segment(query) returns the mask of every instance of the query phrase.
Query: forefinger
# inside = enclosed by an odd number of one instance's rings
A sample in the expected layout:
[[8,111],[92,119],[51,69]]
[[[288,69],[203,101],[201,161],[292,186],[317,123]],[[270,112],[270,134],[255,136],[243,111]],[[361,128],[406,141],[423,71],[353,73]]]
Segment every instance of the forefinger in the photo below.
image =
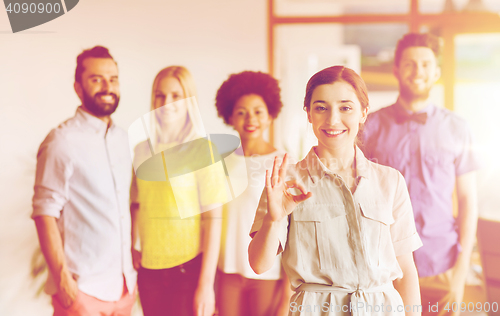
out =
[[288,156],[285,152],[285,154],[282,161],[279,171],[279,177],[282,179],[284,179],[286,175],[286,169],[288,158]]

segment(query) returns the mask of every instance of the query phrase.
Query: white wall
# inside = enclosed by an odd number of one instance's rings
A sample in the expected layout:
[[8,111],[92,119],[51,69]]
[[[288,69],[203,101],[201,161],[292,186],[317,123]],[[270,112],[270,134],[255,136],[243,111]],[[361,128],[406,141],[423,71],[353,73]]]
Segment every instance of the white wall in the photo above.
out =
[[150,0],[146,1],[116,0],[84,0],[62,17],[27,31],[12,34],[6,12],[0,8],[0,213],[2,217],[0,221],[0,315],[48,315],[52,313],[47,295],[35,298],[34,294],[36,286],[29,277],[31,256],[37,246],[36,230],[30,216],[37,148],[49,131],[63,121],[73,115],[79,101],[73,90],[73,79],[77,55],[84,49],[99,44],[107,47],[118,62],[120,73],[121,101],[113,120],[124,128],[149,109],[151,85],[155,75],[161,68],[174,64],[184,65],[193,73],[198,89],[198,99],[207,132],[228,132],[216,114],[214,103],[216,90],[229,74],[246,70],[267,71],[266,43],[266,0]]

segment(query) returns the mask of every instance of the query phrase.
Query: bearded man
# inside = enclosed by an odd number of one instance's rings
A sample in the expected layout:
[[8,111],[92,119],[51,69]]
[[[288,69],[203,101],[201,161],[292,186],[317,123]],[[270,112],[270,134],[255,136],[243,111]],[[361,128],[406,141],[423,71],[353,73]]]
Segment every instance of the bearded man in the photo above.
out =
[[[457,301],[459,307],[463,297],[466,277],[469,267],[476,232],[477,220],[476,171],[479,167],[477,156],[472,149],[473,145],[471,133],[465,120],[448,110],[437,107],[431,102],[429,96],[431,89],[440,76],[439,58],[440,46],[439,38],[430,34],[409,33],[405,35],[397,44],[393,72],[399,83],[399,95],[395,104],[381,109],[369,115],[365,126],[363,138],[365,155],[379,163],[390,166],[400,171],[405,178],[411,198],[417,230],[424,246],[414,252],[414,259],[419,275],[423,315],[438,314],[453,314],[452,304]],[[452,196],[455,188],[458,200],[458,217],[454,219]]]
[[81,53],[77,58],[74,88],[82,103],[75,115],[50,132],[41,145],[38,152],[32,215],[36,225],[41,248],[49,268],[49,275],[45,290],[51,296],[55,315],[105,315],[130,316],[136,295],[136,273],[132,265],[131,250],[131,231],[129,207],[129,193],[131,164],[127,134],[113,123],[110,116],[117,108],[120,96],[117,65],[106,47],[97,46]]

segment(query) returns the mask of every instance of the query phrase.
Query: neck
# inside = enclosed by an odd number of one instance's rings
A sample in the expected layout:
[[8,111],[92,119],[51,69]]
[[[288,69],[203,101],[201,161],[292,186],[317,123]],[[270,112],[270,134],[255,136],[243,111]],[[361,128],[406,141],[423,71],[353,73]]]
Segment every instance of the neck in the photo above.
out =
[[316,153],[318,156],[328,169],[335,173],[340,173],[347,170],[352,169],[354,160],[355,151],[353,146],[346,146],[338,148],[333,149],[326,148],[320,145],[316,146]]
[[262,138],[258,138],[256,139],[241,139],[244,156],[261,155],[263,155],[271,153],[275,151],[276,150],[271,144],[267,142]]
[[179,132],[181,132],[183,128],[178,124],[162,124],[160,128],[161,135],[158,135],[162,143],[170,143],[174,141],[178,138],[179,134]]
[[97,116],[93,113],[91,112],[82,104],[81,108],[87,113],[99,119],[105,123],[106,123],[108,129],[111,124],[111,120],[110,115],[102,116]]
[[425,108],[429,103],[430,102],[429,97],[420,99],[420,98],[409,99],[399,95],[397,102],[402,105],[405,109],[413,112],[417,112]]

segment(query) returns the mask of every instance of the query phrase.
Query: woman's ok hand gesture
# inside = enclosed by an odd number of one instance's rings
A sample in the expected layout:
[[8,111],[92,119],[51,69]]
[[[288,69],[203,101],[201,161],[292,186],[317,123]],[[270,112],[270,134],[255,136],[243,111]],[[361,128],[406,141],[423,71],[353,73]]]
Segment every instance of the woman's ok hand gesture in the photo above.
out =
[[[268,170],[266,170],[266,188],[268,213],[267,215],[272,222],[278,222],[290,214],[299,203],[311,197],[312,193],[306,191],[303,185],[295,180],[285,182],[286,168],[288,157],[286,153],[280,166],[278,166],[278,158],[275,157],[271,176]],[[290,188],[296,188],[301,191],[301,195],[293,195],[287,190]]]

